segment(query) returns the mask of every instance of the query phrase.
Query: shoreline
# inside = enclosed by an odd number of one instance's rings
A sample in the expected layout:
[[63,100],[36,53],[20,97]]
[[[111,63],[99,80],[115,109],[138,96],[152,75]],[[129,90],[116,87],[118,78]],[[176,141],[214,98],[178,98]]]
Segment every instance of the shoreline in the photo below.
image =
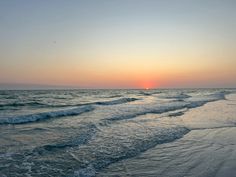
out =
[[180,177],[184,176],[193,177],[201,177],[214,176],[218,177],[233,176],[236,174],[236,126],[236,111],[235,107],[236,101],[236,94],[226,95],[226,99],[208,103],[203,106],[191,110],[182,115],[174,118],[179,120],[179,124],[183,124],[192,131],[182,137],[182,138],[172,142],[158,145],[135,157],[118,162],[107,167],[98,172],[98,176],[168,176],[175,176]]

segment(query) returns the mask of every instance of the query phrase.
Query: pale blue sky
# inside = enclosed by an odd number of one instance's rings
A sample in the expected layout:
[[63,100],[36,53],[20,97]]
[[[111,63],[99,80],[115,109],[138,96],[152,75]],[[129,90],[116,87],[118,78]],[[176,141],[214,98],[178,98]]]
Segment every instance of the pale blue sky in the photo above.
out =
[[[15,83],[65,85],[88,87],[140,87],[134,83],[146,80],[153,82],[159,82],[159,87],[198,87],[211,87],[236,86],[235,78],[236,74],[235,68],[236,64],[236,0],[165,0],[161,1],[155,0],[86,0],[82,1],[76,0],[53,1],[45,0],[40,1],[36,0],[0,0],[0,83]],[[115,75],[110,79],[109,75]],[[127,80],[122,78],[127,76]],[[205,80],[203,75],[207,76]]]

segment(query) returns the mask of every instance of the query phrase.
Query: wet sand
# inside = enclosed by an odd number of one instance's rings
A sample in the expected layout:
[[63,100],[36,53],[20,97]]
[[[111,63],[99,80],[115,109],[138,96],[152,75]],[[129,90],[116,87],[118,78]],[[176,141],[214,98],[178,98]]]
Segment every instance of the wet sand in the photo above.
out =
[[161,144],[145,152],[138,156],[112,164],[98,173],[98,176],[152,176],[175,177],[210,177],[214,176],[219,177],[236,177],[236,98],[236,94],[231,94],[226,96],[226,100],[222,100],[208,103],[201,107],[190,110],[181,116],[173,117],[173,119],[178,119],[177,123],[184,125],[191,130],[191,131],[182,138],[170,143]]

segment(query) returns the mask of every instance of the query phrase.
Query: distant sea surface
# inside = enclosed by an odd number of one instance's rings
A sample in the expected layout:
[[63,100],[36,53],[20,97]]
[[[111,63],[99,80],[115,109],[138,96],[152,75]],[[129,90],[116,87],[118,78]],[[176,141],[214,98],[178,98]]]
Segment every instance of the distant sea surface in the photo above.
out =
[[[226,99],[226,95],[236,93],[235,89],[173,89],[161,90],[157,89],[155,90],[51,90],[17,91],[0,91],[0,176],[23,176],[92,176],[99,175],[99,172],[111,165],[136,157],[149,150],[160,145],[178,140],[190,132],[192,130],[179,118],[192,110],[203,106],[207,103]],[[228,122],[230,124],[235,127],[235,122]],[[109,175],[108,171],[104,176]]]

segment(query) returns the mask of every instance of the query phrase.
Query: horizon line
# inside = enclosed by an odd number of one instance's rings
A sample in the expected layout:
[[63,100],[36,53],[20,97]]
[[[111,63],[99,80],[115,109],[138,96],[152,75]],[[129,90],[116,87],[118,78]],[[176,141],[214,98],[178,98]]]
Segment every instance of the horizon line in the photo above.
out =
[[152,90],[169,90],[173,89],[177,90],[188,89],[236,89],[236,87],[161,87],[157,88],[151,88],[147,89],[143,88],[5,88],[0,88],[0,91],[32,91],[55,90],[147,90],[145,91]]
[[104,87],[85,86],[65,85],[51,85],[47,84],[23,83],[0,83],[0,89],[1,91],[8,90],[144,90],[171,89],[236,89],[236,86],[214,86],[195,86],[197,87],[191,86],[182,86],[184,87],[178,86],[174,87],[170,86],[150,87],[148,88],[142,87],[108,87],[110,86]]

